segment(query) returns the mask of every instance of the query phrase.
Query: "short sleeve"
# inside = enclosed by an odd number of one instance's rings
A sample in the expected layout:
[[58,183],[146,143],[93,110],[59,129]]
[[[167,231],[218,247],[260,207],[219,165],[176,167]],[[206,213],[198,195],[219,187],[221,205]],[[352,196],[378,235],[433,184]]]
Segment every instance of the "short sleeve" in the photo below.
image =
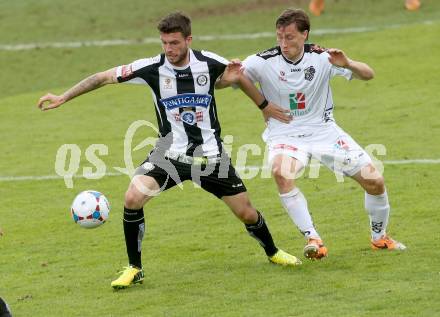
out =
[[331,67],[330,73],[331,77],[340,76],[341,76],[347,79],[347,80],[351,80],[352,78],[352,71],[346,68],[341,67],[333,65]]
[[260,82],[261,76],[264,66],[264,59],[255,55],[251,55],[246,58],[243,62],[244,74],[253,82]]
[[116,68],[116,73],[118,82],[121,83],[143,84],[147,84],[144,78],[145,76],[145,72],[148,72],[148,66],[155,64],[160,62],[160,55],[156,56],[156,57],[140,59],[126,65],[121,65]]

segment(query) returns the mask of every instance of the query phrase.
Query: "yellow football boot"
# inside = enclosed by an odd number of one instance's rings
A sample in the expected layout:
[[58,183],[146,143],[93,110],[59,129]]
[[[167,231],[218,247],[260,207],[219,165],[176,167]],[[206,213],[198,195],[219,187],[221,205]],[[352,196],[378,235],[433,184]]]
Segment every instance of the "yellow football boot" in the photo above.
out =
[[278,249],[278,250],[273,256],[269,257],[268,256],[269,261],[275,264],[286,266],[296,266],[302,264],[302,262],[296,257],[280,249]]
[[111,282],[111,286],[115,289],[123,289],[128,287],[133,284],[139,283],[142,284],[144,279],[144,273],[142,269],[137,268],[133,266],[127,266],[129,267],[124,267],[123,271],[118,272],[122,274],[115,280]]

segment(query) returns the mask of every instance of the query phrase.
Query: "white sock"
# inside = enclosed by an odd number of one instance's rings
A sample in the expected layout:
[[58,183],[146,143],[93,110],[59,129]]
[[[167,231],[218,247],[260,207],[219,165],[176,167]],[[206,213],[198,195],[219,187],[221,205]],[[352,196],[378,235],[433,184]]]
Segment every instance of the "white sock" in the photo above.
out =
[[372,239],[375,240],[380,238],[386,234],[386,230],[388,222],[390,210],[390,206],[388,200],[387,191],[380,195],[371,195],[365,192],[365,207],[369,215],[370,220],[371,232]]
[[292,220],[296,225],[303,235],[307,238],[314,238],[321,239],[315,228],[310,214],[308,210],[307,202],[303,194],[298,188],[294,188],[293,190],[287,193],[280,194],[280,198],[283,205]]

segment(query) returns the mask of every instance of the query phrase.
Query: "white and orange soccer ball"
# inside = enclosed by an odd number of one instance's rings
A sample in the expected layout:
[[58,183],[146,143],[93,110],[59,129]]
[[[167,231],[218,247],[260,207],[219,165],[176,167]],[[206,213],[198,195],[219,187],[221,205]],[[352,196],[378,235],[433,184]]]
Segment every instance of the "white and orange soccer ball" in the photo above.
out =
[[101,193],[97,191],[91,190],[87,190],[78,194],[75,198],[72,204],[71,209],[71,215],[74,221],[82,227],[87,228],[95,228],[101,225],[108,219],[110,210],[110,205],[106,197]]

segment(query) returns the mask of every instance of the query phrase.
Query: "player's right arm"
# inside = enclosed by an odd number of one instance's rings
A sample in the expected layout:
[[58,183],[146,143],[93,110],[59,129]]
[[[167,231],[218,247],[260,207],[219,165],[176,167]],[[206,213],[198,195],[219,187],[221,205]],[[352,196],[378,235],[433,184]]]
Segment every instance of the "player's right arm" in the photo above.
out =
[[241,73],[238,84],[239,84],[241,89],[259,108],[262,112],[265,121],[268,121],[270,117],[284,123],[289,123],[293,118],[289,115],[290,111],[282,108],[266,99],[262,92],[255,86],[255,82],[261,82],[261,75],[264,71],[263,60],[255,55],[247,57],[243,63],[244,67]]
[[105,71],[94,74],[88,77],[81,81],[65,92],[61,95],[56,95],[49,93],[39,99],[38,103],[38,107],[43,111],[53,109],[58,107],[70,100],[76,97],[101,87],[109,84],[113,84],[118,82],[117,77],[117,67]]

